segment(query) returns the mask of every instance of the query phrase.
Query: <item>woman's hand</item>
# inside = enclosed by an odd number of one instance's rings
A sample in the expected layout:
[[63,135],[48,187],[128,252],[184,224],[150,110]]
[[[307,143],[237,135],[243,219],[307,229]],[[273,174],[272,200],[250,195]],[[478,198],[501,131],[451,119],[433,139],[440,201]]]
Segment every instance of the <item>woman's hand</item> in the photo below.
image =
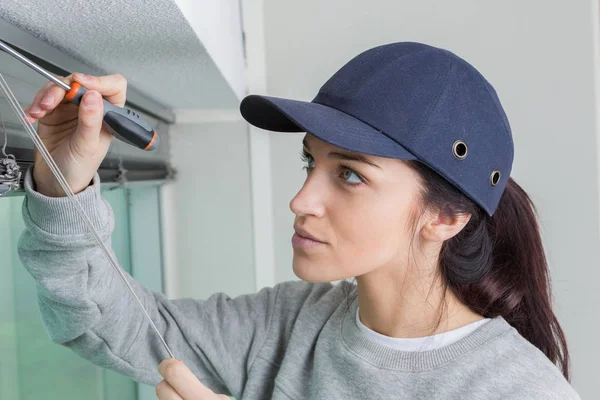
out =
[[[84,96],[79,107],[69,102],[64,101],[66,91],[53,83],[45,84],[35,96],[30,106],[25,111],[31,123],[38,121],[38,134],[74,192],[78,193],[88,186],[108,150],[113,135],[103,127],[103,110],[102,97],[112,104],[122,107],[125,103],[127,82],[121,75],[112,75],[96,77],[79,74],[74,74],[61,79],[70,85],[74,82],[78,82],[88,90]],[[56,197],[66,196],[43,159],[36,149],[34,153],[34,166],[33,175],[37,191],[47,196]]]
[[158,368],[159,373],[163,376],[164,380],[159,383],[156,388],[156,393],[159,400],[219,400],[224,399],[229,400],[228,396],[220,394],[216,394],[201,383],[185,365],[183,362],[170,358],[162,361]]

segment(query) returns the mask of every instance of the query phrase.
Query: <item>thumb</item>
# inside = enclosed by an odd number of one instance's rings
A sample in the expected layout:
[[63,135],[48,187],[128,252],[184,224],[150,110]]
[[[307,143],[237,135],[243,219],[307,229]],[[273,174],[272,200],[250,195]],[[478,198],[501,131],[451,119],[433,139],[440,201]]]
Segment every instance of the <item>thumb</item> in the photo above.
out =
[[99,137],[102,126],[103,116],[103,108],[102,97],[99,92],[90,90],[85,93],[83,97],[79,108],[78,129],[78,135],[87,145],[91,141],[97,141]]

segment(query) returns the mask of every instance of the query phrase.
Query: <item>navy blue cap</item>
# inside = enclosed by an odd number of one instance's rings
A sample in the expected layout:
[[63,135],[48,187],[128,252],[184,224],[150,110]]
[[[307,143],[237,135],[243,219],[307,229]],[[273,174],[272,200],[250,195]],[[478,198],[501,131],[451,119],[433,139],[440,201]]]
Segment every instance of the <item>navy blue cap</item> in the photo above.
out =
[[509,123],[494,88],[474,67],[450,51],[415,42],[402,42],[383,45],[365,51],[348,62],[325,83],[311,102],[256,95],[247,96],[240,104],[241,114],[249,123],[263,129],[280,132],[307,132],[326,142],[351,151],[377,156],[420,161],[441,175],[486,211],[490,216],[494,214],[511,172],[514,154],[513,140]]

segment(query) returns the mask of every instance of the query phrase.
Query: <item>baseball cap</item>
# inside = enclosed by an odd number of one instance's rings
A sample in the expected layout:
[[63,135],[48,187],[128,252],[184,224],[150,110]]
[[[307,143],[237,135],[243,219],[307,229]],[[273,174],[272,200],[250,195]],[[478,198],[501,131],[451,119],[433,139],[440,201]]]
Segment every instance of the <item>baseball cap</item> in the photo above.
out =
[[307,132],[328,143],[347,150],[370,155],[422,162],[443,177],[492,216],[497,208],[511,172],[514,155],[514,148],[510,126],[495,89],[473,66],[450,51],[417,42],[398,42],[375,47],[363,52],[349,61],[324,84],[311,102],[267,96],[250,95],[241,100],[240,109],[243,118],[256,127],[277,132]]

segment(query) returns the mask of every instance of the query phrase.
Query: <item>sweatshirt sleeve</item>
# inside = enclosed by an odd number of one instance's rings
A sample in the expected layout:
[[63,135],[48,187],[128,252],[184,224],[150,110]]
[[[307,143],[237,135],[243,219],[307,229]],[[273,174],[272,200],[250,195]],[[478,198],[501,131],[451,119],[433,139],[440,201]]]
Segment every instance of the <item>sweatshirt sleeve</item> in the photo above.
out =
[[[49,198],[35,191],[31,168],[28,169],[25,181],[26,196],[22,208],[26,228],[19,240],[19,255],[25,267],[36,282],[39,308],[47,331],[54,342],[66,346],[97,365],[115,370],[140,382],[155,385],[162,379],[157,370],[158,363],[168,355],[121,280],[73,207],[68,198]],[[163,294],[150,291],[127,275],[128,280],[177,359],[184,361],[202,382],[216,392],[239,397],[243,391],[248,372],[266,339],[277,294],[278,288],[266,288],[257,293],[231,298],[222,293],[215,294],[204,300],[182,299],[169,301]],[[103,240],[110,248],[114,219],[111,206],[101,197],[99,175],[88,188],[76,195]]]

